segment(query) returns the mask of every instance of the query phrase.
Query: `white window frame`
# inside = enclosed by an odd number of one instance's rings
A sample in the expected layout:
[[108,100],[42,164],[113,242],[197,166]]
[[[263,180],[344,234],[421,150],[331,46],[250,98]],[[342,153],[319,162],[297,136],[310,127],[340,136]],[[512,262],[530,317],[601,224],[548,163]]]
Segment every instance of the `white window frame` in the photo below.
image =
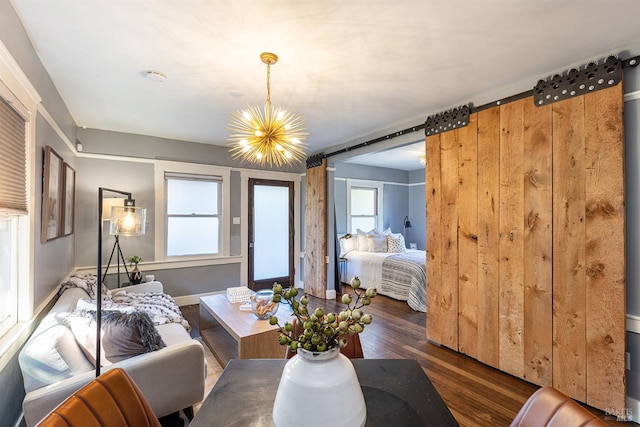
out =
[[[177,162],[159,161],[154,164],[155,184],[155,221],[156,227],[155,250],[155,261],[181,261],[215,259],[230,256],[230,227],[229,223],[230,213],[230,180],[231,168],[217,166]],[[220,219],[221,225],[219,247],[219,253],[210,255],[198,255],[168,256],[166,251],[167,219],[165,177],[165,172],[182,174],[205,175],[221,177],[221,206]]]
[[[347,216],[347,230],[351,228],[352,221],[351,208],[351,188],[368,188],[377,190],[377,215],[376,228],[381,231],[383,227],[383,192],[384,184],[380,182],[365,180],[346,179]],[[370,230],[362,230],[367,232]],[[351,231],[355,233],[355,230]]]
[[[15,255],[14,259],[16,271],[14,275],[17,310],[16,316],[11,318],[8,323],[4,322],[0,336],[0,361],[10,359],[2,357],[9,349],[19,345],[18,339],[34,315],[34,298],[35,238],[35,218],[36,170],[36,122],[35,118],[41,98],[2,42],[0,42],[0,96],[4,99],[25,119],[26,125],[25,133],[26,155],[27,215],[5,215],[13,218],[16,232],[14,243]],[[5,363],[0,362],[0,371]]]

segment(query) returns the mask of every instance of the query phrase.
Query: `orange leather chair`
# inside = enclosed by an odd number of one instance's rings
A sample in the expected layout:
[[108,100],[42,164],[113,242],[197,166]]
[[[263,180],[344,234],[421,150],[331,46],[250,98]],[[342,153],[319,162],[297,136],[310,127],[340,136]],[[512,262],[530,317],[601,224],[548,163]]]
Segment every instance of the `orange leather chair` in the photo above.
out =
[[124,370],[116,368],[106,372],[79,390],[63,402],[38,424],[39,427],[127,427],[131,426],[142,427],[161,427],[160,423],[138,387]]
[[559,391],[551,387],[543,387],[535,392],[525,403],[510,426],[513,427],[605,427],[608,425],[604,421],[599,419],[593,414],[576,402]]
[[[358,334],[351,335],[343,335],[347,342],[346,346],[340,348],[340,352],[349,359],[364,358],[361,342]],[[292,321],[294,328],[293,332],[297,337],[304,332],[303,328],[298,323],[296,318]],[[288,346],[286,348],[286,358],[288,359],[292,357],[296,354],[290,350]]]

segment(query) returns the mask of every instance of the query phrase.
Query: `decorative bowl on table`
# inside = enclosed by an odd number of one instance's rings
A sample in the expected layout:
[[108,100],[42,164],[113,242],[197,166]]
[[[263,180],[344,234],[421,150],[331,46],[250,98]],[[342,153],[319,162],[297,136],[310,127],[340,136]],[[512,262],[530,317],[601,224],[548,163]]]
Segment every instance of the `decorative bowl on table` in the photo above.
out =
[[259,319],[264,320],[268,319],[278,311],[279,304],[273,301],[273,291],[269,289],[265,289],[255,292],[251,297],[251,303],[253,312]]

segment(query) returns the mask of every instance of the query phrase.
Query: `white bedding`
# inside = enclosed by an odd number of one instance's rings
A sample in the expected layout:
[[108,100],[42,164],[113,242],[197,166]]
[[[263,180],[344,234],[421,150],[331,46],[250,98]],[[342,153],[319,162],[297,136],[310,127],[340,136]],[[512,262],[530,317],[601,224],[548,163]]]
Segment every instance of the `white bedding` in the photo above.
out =
[[[378,252],[351,251],[342,256],[347,259],[346,266],[346,276],[345,280],[348,284],[354,276],[358,276],[361,282],[361,288],[375,287],[379,294],[407,302],[414,310],[426,312],[426,275],[423,264],[411,271],[399,275],[390,273],[388,267],[383,275],[383,264],[387,261],[386,266],[389,267],[389,262],[394,259],[386,259],[393,255],[397,256],[402,254]],[[406,253],[426,260],[426,252],[408,249]]]

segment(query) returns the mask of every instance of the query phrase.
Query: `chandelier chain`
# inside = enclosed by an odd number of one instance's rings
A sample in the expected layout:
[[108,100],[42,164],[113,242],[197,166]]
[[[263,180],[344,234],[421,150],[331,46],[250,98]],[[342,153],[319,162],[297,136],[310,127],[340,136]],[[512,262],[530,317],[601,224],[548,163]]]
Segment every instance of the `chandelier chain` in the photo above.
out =
[[266,103],[267,105],[271,105],[270,94],[270,63],[267,63],[267,96]]

